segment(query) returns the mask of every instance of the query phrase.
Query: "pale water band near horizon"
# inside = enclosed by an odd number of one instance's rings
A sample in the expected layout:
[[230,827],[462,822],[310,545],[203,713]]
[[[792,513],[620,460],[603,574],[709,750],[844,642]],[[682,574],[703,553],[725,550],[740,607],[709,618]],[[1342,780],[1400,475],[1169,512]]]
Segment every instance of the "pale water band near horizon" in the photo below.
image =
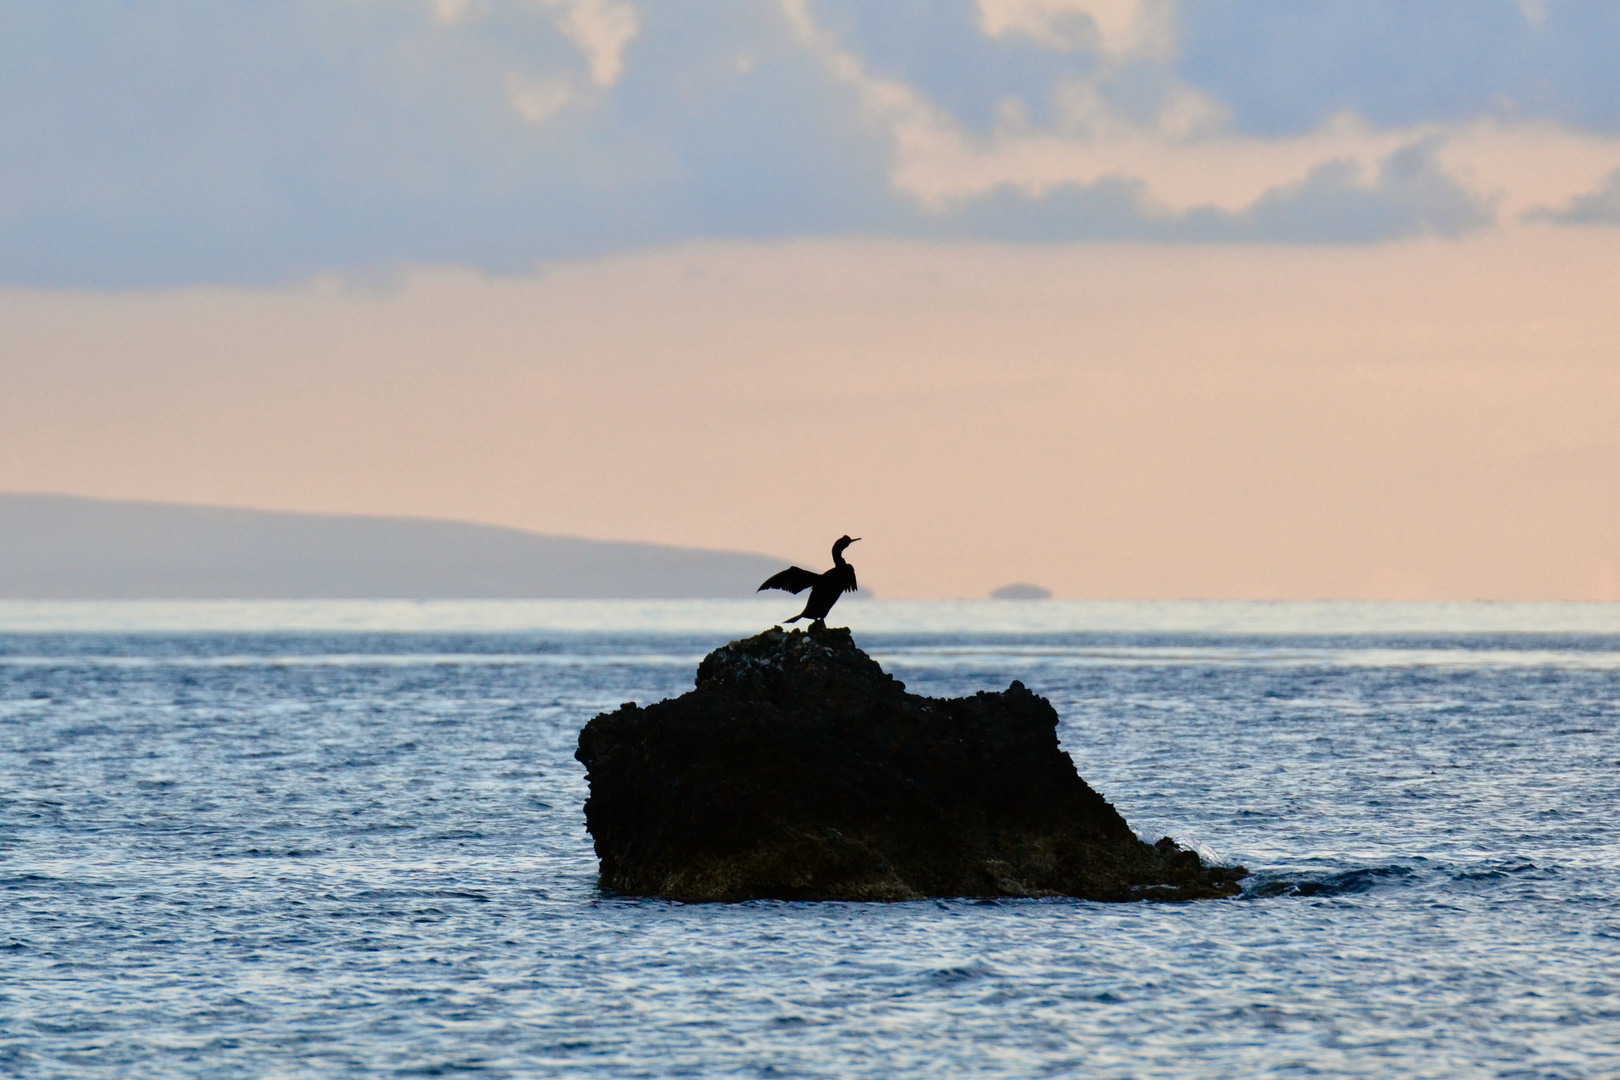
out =
[[[841,608],[834,622],[860,633],[883,635],[1029,634],[1350,635],[1541,634],[1620,635],[1620,602],[1231,601],[1227,600],[1131,601],[866,600]],[[513,632],[751,634],[791,617],[792,599],[752,598],[733,600],[0,600],[0,633],[229,633],[288,632],[509,633]]]

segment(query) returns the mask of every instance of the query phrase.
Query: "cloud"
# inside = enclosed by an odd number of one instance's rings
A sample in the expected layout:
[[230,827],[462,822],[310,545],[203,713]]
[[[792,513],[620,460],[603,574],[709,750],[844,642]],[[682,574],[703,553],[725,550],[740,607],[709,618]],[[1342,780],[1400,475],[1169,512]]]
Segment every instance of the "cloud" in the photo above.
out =
[[571,82],[566,77],[559,77],[535,80],[527,79],[514,72],[507,75],[505,82],[508,98],[514,110],[525,120],[533,124],[543,123],[576,99],[576,94]]
[[1221,238],[1296,242],[1366,242],[1429,234],[1454,238],[1495,221],[1494,207],[1451,175],[1438,158],[1443,139],[1433,136],[1399,148],[1383,160],[1371,182],[1364,182],[1362,166],[1352,160],[1328,161],[1316,166],[1303,180],[1271,190],[1242,212],[1234,215],[1189,215],[1189,234]]
[[[598,91],[613,87],[624,74],[624,51],[639,31],[639,22],[634,8],[620,0],[508,0],[509,6],[524,3],[548,12],[557,31],[577,48],[587,63],[590,82]],[[537,77],[516,69],[506,72],[503,83],[510,106],[527,124],[543,124],[569,106],[590,102],[597,96],[584,91],[566,74],[551,73]],[[433,13],[439,21],[453,28],[467,24],[476,16],[493,14],[489,7],[475,9],[473,0],[433,0]]]
[[435,16],[442,22],[452,25],[459,23],[468,17],[472,4],[472,0],[433,0],[432,9]]
[[[624,50],[639,32],[640,24],[634,7],[622,0],[504,0],[507,7],[533,6],[548,13],[559,32],[579,49],[588,66],[591,80],[598,86],[611,87],[624,74]],[[478,17],[493,15],[495,4],[490,0],[478,5],[474,0],[432,0],[431,9],[436,20],[451,27],[463,25]]]
[[1279,3],[1274,0],[1224,0],[1220,3],[1186,3],[1178,8],[1175,69],[1179,77],[1200,87],[1230,107],[1239,129],[1259,134],[1297,133],[1317,127],[1324,115],[1351,110],[1378,127],[1408,127],[1425,123],[1460,125],[1483,119],[1554,119],[1575,130],[1620,134],[1620,67],[1611,62],[1620,36],[1620,6],[1606,0],[1561,0],[1527,7],[1509,0],[1430,0],[1417,4],[1347,0],[1315,0],[1308,4]]
[[1547,222],[1564,225],[1620,225],[1620,167],[1608,174],[1597,189],[1573,197],[1562,208],[1538,207],[1527,211],[1524,216],[1527,220]]
[[1548,5],[1548,0],[1517,0],[1520,9],[1525,19],[1533,26],[1538,28],[1546,24],[1549,16]]
[[639,25],[635,10],[629,4],[612,0],[538,0],[542,5],[555,9],[559,30],[579,47],[588,60],[592,81],[603,87],[613,86],[624,71],[623,56],[626,46],[638,33]]
[[977,0],[980,29],[991,38],[1021,36],[1044,46],[1067,51],[1082,49],[1114,58],[1137,57],[1164,59],[1172,53],[1174,41],[1174,8],[1170,0]]
[[[891,183],[929,214],[943,219],[986,197],[1000,207],[1018,193],[1031,203],[1018,218],[1047,206],[1070,205],[1051,225],[1060,236],[1077,220],[1093,221],[1106,235],[1160,233],[1164,223],[1193,213],[1221,227],[1196,230],[1207,236],[1260,234],[1283,241],[1372,240],[1432,231],[1448,236],[1490,222],[1493,199],[1517,206],[1604,163],[1620,163],[1620,140],[1587,137],[1542,123],[1517,125],[1486,121],[1456,128],[1435,124],[1380,129],[1349,111],[1332,117],[1316,129],[1295,135],[1264,137],[1235,130],[1228,110],[1195,87],[1173,81],[1160,87],[1150,113],[1131,115],[1112,98],[1109,68],[1071,79],[1053,89],[1047,124],[1035,124],[1016,102],[1007,105],[989,132],[974,133],[911,86],[877,74],[814,21],[804,0],[783,0],[797,33],[837,78],[853,88],[872,120],[887,130],[894,146]],[[1073,209],[1074,192],[1096,187],[1113,213],[1137,211],[1114,224]],[[1535,146],[1539,163],[1558,162],[1554,170],[1520,163],[1527,145]],[[1020,6],[1008,2],[1007,11],[1055,10],[1056,0]],[[1469,190],[1471,179],[1487,183],[1482,191]],[[1318,221],[1310,216],[1312,207],[1327,215]]]
[[[704,238],[838,236],[1220,239],[1334,244],[1478,227],[1480,207],[1515,227],[1535,208],[1563,207],[1584,225],[1576,203],[1620,165],[1620,5],[1559,0],[1538,30],[1508,1],[1384,7],[1348,1],[1174,5],[1158,0],[988,0],[947,5],[873,4],[860,0],[693,0],[677,5],[607,0],[296,0],[270,5],[228,0],[206,6],[86,0],[76,6],[0,4],[0,157],[14,165],[0,172],[0,283],[105,288],[221,282],[259,283],[438,262],[509,274],[545,262]],[[1393,154],[1424,145],[1423,191],[1388,173]]]
[[947,227],[955,235],[1028,242],[1069,242],[1084,239],[1217,243],[1239,242],[1355,244],[1425,235],[1455,237],[1489,226],[1496,218],[1491,203],[1455,180],[1438,161],[1438,140],[1428,138],[1394,150],[1369,173],[1357,162],[1344,159],[1321,162],[1297,181],[1274,186],[1238,209],[1208,204],[1175,211],[1156,200],[1141,179],[1104,178],[1088,184],[1074,183],[1051,187],[1033,198],[1010,187],[999,188],[963,207]]

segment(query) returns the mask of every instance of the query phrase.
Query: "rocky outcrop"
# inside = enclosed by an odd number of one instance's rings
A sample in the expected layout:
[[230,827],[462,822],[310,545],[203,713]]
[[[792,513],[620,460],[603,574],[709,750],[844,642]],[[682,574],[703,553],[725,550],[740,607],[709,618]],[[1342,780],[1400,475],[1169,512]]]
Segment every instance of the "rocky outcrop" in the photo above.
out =
[[694,902],[757,899],[907,900],[930,896],[1021,897],[1064,895],[1093,900],[1183,900],[1234,895],[1244,869],[1213,867],[1167,838],[1153,845],[1139,840],[1118,812],[1082,780],[1056,738],[1057,715],[1049,703],[1016,681],[1005,691],[949,700],[914,696],[856,647],[848,630],[817,626],[807,631],[774,629],[717,649],[700,664],[694,691],[644,708],[631,704],[593,718],[581,732],[576,756],[589,770],[585,816],[601,864],[601,886],[620,892]]

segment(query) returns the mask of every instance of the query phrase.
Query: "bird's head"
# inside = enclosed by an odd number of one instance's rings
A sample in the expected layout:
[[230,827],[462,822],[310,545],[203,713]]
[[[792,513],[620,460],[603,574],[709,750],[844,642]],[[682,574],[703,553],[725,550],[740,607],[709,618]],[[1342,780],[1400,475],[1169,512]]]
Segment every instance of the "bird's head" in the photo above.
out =
[[837,540],[834,544],[832,550],[835,560],[839,558],[844,550],[851,544],[858,541],[861,538],[852,538],[846,534]]

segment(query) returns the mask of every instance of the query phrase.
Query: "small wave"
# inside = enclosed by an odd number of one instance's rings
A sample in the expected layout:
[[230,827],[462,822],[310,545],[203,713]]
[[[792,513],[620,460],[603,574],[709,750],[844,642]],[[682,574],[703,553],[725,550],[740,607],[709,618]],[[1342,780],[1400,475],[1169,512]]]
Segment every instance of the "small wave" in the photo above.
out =
[[243,858],[303,858],[328,854],[328,848],[301,848],[297,847],[277,848],[268,848],[250,847],[243,849],[227,849],[215,853],[215,857],[220,859]]
[[1535,872],[1541,869],[1534,863],[1527,860],[1487,863],[1452,874],[1453,880],[1460,882],[1485,882],[1502,880],[1512,876]]
[[331,899],[344,900],[367,900],[402,899],[411,900],[434,899],[463,899],[483,903],[490,902],[492,898],[481,891],[445,889],[375,888],[363,890],[348,897],[331,896]]
[[1403,866],[1387,866],[1355,869],[1327,875],[1288,873],[1278,874],[1258,873],[1251,879],[1254,883],[1246,892],[1246,896],[1252,898],[1295,897],[1328,897],[1364,893],[1387,884],[1393,884],[1412,876],[1413,870]]
[[937,987],[947,987],[992,976],[996,973],[987,965],[980,963],[971,963],[963,966],[935,969],[925,974],[924,981],[930,985]]

